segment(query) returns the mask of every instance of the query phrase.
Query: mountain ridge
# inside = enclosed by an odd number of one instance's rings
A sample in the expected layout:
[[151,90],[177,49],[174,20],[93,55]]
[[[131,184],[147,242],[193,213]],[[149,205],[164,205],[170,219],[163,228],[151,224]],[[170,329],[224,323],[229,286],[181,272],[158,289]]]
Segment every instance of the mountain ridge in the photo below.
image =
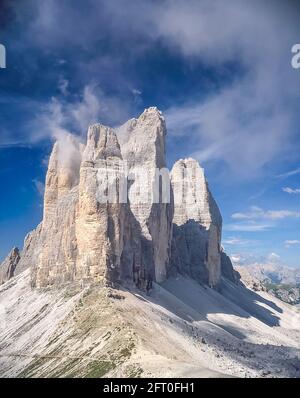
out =
[[0,310],[1,314],[0,337],[0,377],[7,377],[275,377],[296,377],[300,375],[300,317],[298,311],[262,291],[255,292],[242,284],[229,258],[221,247],[222,217],[210,190],[203,170],[197,161],[190,158],[178,160],[173,166],[167,184],[163,185],[166,174],[165,141],[167,132],[163,116],[157,108],[151,107],[118,129],[96,124],[89,127],[85,146],[70,135],[54,144],[46,177],[43,221],[25,238],[23,250],[14,249],[0,267]]
[[[150,289],[153,281],[160,283],[176,272],[195,278],[201,283],[217,288],[221,278],[221,251],[222,217],[208,186],[203,170],[196,160],[190,158],[177,160],[166,180],[166,124],[161,112],[155,107],[149,107],[136,119],[132,119],[116,130],[101,124],[95,124],[88,129],[86,146],[82,144],[73,135],[68,135],[55,143],[49,161],[45,187],[43,221],[36,229],[26,237],[23,250],[11,276],[31,266],[31,286],[42,287],[80,280],[84,283],[96,281],[105,285],[130,281],[143,290]],[[12,260],[8,258],[0,268],[6,270]],[[7,273],[3,272],[2,283],[9,278]],[[115,186],[119,189],[108,197]],[[232,267],[227,258],[227,267]]]

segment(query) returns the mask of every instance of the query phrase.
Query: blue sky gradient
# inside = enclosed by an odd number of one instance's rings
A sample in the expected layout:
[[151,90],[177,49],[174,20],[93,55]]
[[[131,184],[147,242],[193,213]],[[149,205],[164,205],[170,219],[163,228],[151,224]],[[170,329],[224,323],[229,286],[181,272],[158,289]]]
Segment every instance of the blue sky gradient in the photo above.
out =
[[149,106],[156,106],[164,112],[168,129],[168,164],[170,168],[177,158],[192,156],[197,158],[205,170],[212,191],[220,207],[224,219],[223,245],[237,262],[245,263],[274,261],[294,267],[300,266],[300,192],[300,111],[300,71],[291,67],[291,45],[300,42],[299,6],[296,1],[193,1],[118,0],[102,1],[17,0],[0,2],[0,42],[7,47],[7,69],[0,69],[0,260],[15,244],[21,247],[24,236],[40,222],[42,215],[42,192],[49,154],[54,140],[69,131],[84,139],[89,123],[100,122],[116,126],[137,115]]

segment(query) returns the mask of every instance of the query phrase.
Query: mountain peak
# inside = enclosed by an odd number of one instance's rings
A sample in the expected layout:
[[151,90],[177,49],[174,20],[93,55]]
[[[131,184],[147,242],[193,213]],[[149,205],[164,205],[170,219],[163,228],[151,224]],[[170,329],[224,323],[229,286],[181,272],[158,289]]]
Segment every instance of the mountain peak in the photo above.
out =
[[[168,202],[164,203],[161,198],[156,203],[156,190],[157,172],[166,167],[166,127],[163,115],[156,107],[149,107],[136,119],[131,119],[117,130],[99,123],[91,125],[88,129],[86,145],[81,144],[76,137],[69,135],[63,136],[55,143],[50,157],[45,187],[44,214],[41,226],[32,236],[30,249],[26,247],[21,256],[22,267],[32,262],[32,285],[39,287],[61,284],[68,281],[100,282],[104,284],[132,283],[144,290],[150,289],[153,282],[163,283],[173,272],[188,274],[202,284],[217,288],[221,277],[221,252],[220,247],[222,220],[217,206],[209,190],[204,171],[196,160],[191,158],[181,159],[175,163],[171,172],[170,194]],[[134,177],[129,181],[124,197],[118,190],[110,197],[112,187],[121,187],[125,176],[121,161],[125,161],[129,175]],[[183,240],[187,246],[181,247]]]

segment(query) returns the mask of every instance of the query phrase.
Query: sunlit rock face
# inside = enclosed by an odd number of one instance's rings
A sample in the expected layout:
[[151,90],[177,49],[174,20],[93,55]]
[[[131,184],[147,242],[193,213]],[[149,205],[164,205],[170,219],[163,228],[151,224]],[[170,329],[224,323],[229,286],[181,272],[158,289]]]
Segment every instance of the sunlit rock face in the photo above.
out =
[[[26,237],[22,253],[13,251],[1,267],[1,283],[30,267],[32,287],[58,286],[68,282],[79,281],[113,285],[123,283],[135,284],[140,289],[149,290],[153,281],[161,284],[174,272],[184,274],[212,287],[217,287],[221,277],[221,252],[220,247],[222,220],[219,210],[210,192],[202,169],[196,160],[190,158],[176,162],[170,176],[166,166],[166,127],[164,118],[156,107],[146,109],[137,119],[132,119],[116,130],[98,123],[89,127],[85,145],[72,135],[65,135],[55,143],[50,157],[45,186],[43,219],[40,225]],[[230,265],[223,255],[224,265],[227,275],[231,275]]]
[[28,233],[24,240],[24,243],[22,251],[20,253],[20,259],[15,270],[14,275],[14,276],[18,275],[27,269],[33,266],[33,261],[36,257],[37,250],[39,249],[39,241],[41,233],[42,227],[42,223],[41,223],[37,226],[38,227],[29,233]]
[[213,287],[217,286],[220,280],[221,274],[221,246],[222,220],[220,212],[216,203],[212,196],[205,178],[204,171],[196,160],[190,158],[188,159],[180,160],[175,163],[171,172],[171,180],[174,194],[175,212],[174,210],[173,229],[172,265],[178,268],[181,272],[191,276],[201,282]]
[[87,142],[83,155],[80,172],[78,211],[76,218],[76,234],[78,249],[77,257],[76,278],[116,282],[120,279],[121,258],[123,247],[123,240],[126,205],[120,202],[117,192],[112,204],[106,195],[105,189],[108,188],[110,173],[119,178],[119,165],[122,158],[119,144],[115,132],[110,128],[100,125],[94,125],[89,128]]
[[[139,278],[138,273],[159,282],[165,281],[170,261],[173,209],[173,199],[169,177],[164,178],[164,171],[166,167],[166,151],[165,147],[166,131],[165,121],[160,111],[156,107],[151,107],[143,112],[138,119],[132,119],[118,130],[118,134],[123,158],[127,163],[130,179],[128,195],[130,206],[130,210],[136,221],[135,226],[139,231],[142,250],[141,257],[142,262],[135,270],[135,278]],[[164,189],[169,191],[169,195],[161,195]],[[161,178],[161,186],[159,183]]]
[[[156,108],[149,108],[137,119],[132,119],[117,131],[119,138],[122,143],[121,148],[116,133],[113,129],[99,124],[91,126],[88,131],[87,141],[84,147],[73,138],[67,137],[66,145],[73,147],[68,153],[61,157],[64,147],[60,141],[55,144],[50,158],[45,187],[44,216],[34,265],[32,269],[32,286],[41,287],[74,280],[92,281],[115,284],[124,280],[133,282],[142,289],[147,289],[153,281],[161,282],[166,279],[170,260],[173,210],[172,195],[169,194],[168,203],[162,203],[162,195],[157,194],[155,184],[159,179],[159,170],[165,167],[165,139],[166,131],[164,119]],[[110,180],[111,174],[115,177],[118,187],[114,198],[106,196],[110,184],[115,184]],[[124,181],[128,174],[130,179],[127,185]],[[170,191],[170,182],[168,178],[167,182]]]
[[36,257],[36,252],[39,247],[38,241],[40,236],[41,228],[41,224],[39,224],[37,228],[29,233],[27,235],[24,240],[23,250],[21,251],[16,247],[13,248],[7,257],[4,261],[0,266],[0,285],[13,277],[18,275],[33,265],[33,261]]
[[32,264],[32,286],[41,287],[62,283],[73,280],[76,274],[77,242],[75,225],[78,203],[78,189],[79,173],[83,147],[74,136],[69,135],[55,143],[51,154],[45,183],[44,212],[40,233],[37,241]]

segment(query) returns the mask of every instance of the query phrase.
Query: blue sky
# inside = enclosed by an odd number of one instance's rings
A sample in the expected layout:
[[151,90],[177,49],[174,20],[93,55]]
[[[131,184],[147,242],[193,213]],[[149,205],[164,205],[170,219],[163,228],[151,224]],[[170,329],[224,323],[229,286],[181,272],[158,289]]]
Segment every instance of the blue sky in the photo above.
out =
[[1,1],[0,20],[0,43],[7,47],[7,69],[0,69],[0,258],[4,257],[13,245],[21,246],[25,234],[35,227],[42,217],[42,192],[48,156],[54,141],[67,131],[84,137],[89,123],[100,122],[116,126],[137,115],[149,106],[157,106],[165,113],[168,130],[168,164],[170,168],[177,158],[192,156],[197,158],[206,171],[210,186],[223,214],[223,244],[232,257],[242,263],[275,261],[291,266],[300,266],[300,111],[300,71],[291,67],[291,46],[300,42],[300,12],[296,1],[200,1],[94,0],[80,1],[62,0]]

